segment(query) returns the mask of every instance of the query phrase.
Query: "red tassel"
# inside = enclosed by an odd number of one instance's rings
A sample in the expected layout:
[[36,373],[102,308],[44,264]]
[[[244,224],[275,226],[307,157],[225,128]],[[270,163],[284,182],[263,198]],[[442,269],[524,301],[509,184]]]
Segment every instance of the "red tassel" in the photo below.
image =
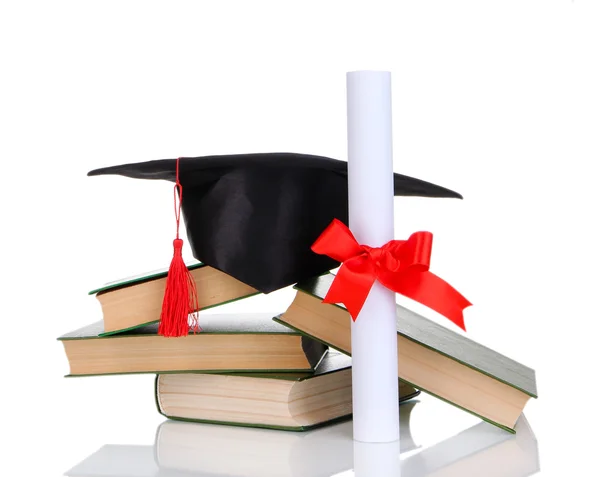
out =
[[[163,336],[170,337],[176,337],[187,336],[191,327],[194,332],[200,331],[196,313],[199,308],[196,285],[194,280],[183,260],[182,255],[183,241],[179,237],[179,229],[182,194],[182,188],[179,182],[179,159],[176,161],[176,182],[174,190],[174,199],[177,230],[176,237],[173,243],[174,253],[169,269],[167,277],[158,333]],[[190,313],[192,318],[190,327],[189,318]],[[177,192],[179,192],[179,201],[177,201]]]

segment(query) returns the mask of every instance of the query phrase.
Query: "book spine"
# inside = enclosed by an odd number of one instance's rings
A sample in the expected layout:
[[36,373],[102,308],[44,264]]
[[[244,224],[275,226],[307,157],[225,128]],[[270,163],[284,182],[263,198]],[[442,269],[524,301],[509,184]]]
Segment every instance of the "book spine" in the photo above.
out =
[[154,391],[155,403],[158,413],[166,417],[168,417],[162,410],[160,403],[159,388],[159,381],[160,375],[156,373],[154,384]]

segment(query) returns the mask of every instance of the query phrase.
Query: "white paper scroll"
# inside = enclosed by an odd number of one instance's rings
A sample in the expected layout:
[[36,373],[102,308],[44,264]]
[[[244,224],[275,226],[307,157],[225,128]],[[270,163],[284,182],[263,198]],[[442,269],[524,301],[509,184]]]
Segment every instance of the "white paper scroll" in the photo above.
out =
[[[381,246],[394,238],[392,133],[391,128],[391,76],[389,72],[367,71],[358,71],[347,73],[348,178],[349,192],[349,226],[359,243],[375,247]],[[396,317],[395,294],[376,281],[356,321],[352,323],[352,334],[351,338],[352,358],[354,439],[363,442],[391,442],[399,439],[399,418]]]

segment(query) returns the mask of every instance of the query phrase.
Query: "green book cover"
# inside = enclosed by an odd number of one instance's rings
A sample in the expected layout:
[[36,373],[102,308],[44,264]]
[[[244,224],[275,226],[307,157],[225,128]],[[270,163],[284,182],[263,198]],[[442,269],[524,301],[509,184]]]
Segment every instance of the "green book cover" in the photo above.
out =
[[[112,281],[92,290],[87,294],[94,295],[98,293],[114,290],[120,288],[134,285],[160,278],[166,278],[168,273],[168,267],[146,272],[132,276],[122,278]],[[194,270],[206,266],[202,262],[186,263],[188,270]]]
[[[268,395],[268,387],[270,380],[281,381],[301,382],[346,371],[350,372],[352,361],[349,356],[334,350],[329,350],[316,367],[314,372],[294,373],[235,373],[231,372],[221,373],[217,376],[212,376],[210,385],[215,388],[232,387],[232,382],[226,378],[230,376],[242,377],[248,380],[255,380],[260,381],[265,385],[261,395]],[[166,379],[173,379],[173,376],[162,376],[158,374],[155,381],[155,393],[157,409],[163,415],[171,419],[184,421],[231,425],[236,426],[275,429],[294,431],[304,431],[335,422],[351,418],[351,377],[347,376],[348,386],[347,390],[348,406],[350,412],[346,412],[332,419],[328,419],[311,425],[292,426],[268,424],[259,422],[242,422],[234,418],[238,413],[246,411],[247,406],[241,403],[239,407],[232,405],[234,401],[224,404],[232,417],[228,420],[202,419],[173,415],[166,412],[161,405],[161,383]],[[416,397],[419,393],[416,389],[399,380],[399,403]],[[186,393],[193,394],[192,387],[195,377],[200,377],[201,373],[185,375],[186,387]],[[199,407],[204,404],[205,395],[197,397]],[[298,400],[298,395],[294,393],[293,384],[290,390],[290,396],[295,395],[294,399]],[[211,403],[217,402],[213,395],[208,398]],[[248,381],[244,382],[243,390],[247,389]],[[235,392],[236,398],[239,392]],[[341,407],[338,402],[337,407]]]
[[63,343],[71,369],[70,376],[115,374],[205,372],[299,372],[312,372],[327,350],[326,346],[295,331],[274,322],[272,313],[249,313],[245,314],[201,314],[202,331],[179,338],[167,338],[157,335],[158,323],[151,324],[124,332],[117,335],[102,336],[103,322],[97,322],[65,334],[57,339]]

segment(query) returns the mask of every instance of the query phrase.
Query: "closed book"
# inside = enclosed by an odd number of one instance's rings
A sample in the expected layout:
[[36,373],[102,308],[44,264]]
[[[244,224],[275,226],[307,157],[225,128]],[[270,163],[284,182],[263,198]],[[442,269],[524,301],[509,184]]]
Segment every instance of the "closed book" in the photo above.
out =
[[59,337],[63,344],[69,363],[71,376],[138,373],[160,373],[200,371],[205,372],[225,372],[229,371],[262,372],[313,371],[327,350],[326,346],[272,320],[273,313],[257,314],[206,314],[202,316],[203,331],[176,338],[168,338],[157,335],[158,324],[147,325],[116,335],[102,336],[103,322],[98,322]]
[[[416,388],[438,397],[513,433],[516,422],[530,397],[537,397],[535,371],[521,364],[425,318],[397,304],[398,377]],[[351,336],[350,315],[343,306],[322,303],[322,301],[335,277],[331,273],[298,284],[296,297],[285,313],[275,320],[297,330],[347,354],[351,354]]]
[[[209,422],[242,426],[271,428],[300,431],[351,417],[352,411],[352,381],[351,358],[336,351],[329,351],[315,369],[314,373],[210,374],[189,373],[185,374],[158,374],[156,381],[156,401],[159,412],[169,418],[201,422]],[[399,382],[400,402],[418,396],[418,391],[405,383]]]
[[[159,321],[161,313],[168,269],[164,269],[114,281],[89,292],[97,298],[101,306],[103,317],[103,329],[100,334],[105,335],[117,333]],[[187,266],[195,282],[198,298],[198,310],[206,309],[257,294],[257,290],[218,270],[200,263],[196,263]]]

